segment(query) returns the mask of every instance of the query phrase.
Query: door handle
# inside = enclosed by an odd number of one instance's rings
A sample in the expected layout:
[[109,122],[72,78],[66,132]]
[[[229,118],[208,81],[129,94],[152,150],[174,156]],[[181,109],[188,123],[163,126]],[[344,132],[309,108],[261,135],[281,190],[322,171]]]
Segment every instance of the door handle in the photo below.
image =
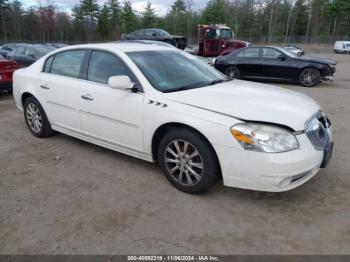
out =
[[47,90],[49,90],[50,89],[47,84],[43,84],[45,85],[40,85],[41,88]]
[[85,94],[87,95],[82,95],[81,98],[85,100],[92,101],[94,100],[93,96],[92,98],[90,94]]

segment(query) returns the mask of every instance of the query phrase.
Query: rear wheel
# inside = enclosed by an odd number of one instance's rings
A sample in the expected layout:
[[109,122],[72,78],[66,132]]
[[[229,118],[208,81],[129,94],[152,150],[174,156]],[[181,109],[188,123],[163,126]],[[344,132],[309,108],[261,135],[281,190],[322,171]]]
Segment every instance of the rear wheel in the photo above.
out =
[[210,144],[200,135],[186,128],[171,131],[164,136],[160,144],[158,154],[158,160],[164,174],[170,183],[180,190],[187,193],[196,194],[202,193],[206,191],[217,182],[220,172],[218,161],[215,153]]
[[235,66],[228,66],[225,70],[225,76],[226,74],[229,78],[234,79],[239,79],[240,77],[240,73],[239,69]]
[[24,115],[26,123],[29,129],[33,135],[39,138],[42,138],[51,136],[54,132],[51,127],[51,126],[43,109],[39,102],[33,97],[30,97],[25,100],[24,105]]
[[299,75],[299,80],[303,86],[308,87],[312,87],[319,83],[320,81],[321,76],[319,71],[317,69],[313,68],[306,68],[302,70]]

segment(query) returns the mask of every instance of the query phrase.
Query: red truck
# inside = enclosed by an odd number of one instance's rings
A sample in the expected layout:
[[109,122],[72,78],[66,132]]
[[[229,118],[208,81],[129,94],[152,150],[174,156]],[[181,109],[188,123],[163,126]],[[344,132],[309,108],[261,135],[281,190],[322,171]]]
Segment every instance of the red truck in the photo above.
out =
[[197,55],[204,57],[214,57],[226,55],[238,49],[246,47],[252,45],[248,42],[238,40],[234,40],[234,34],[231,28],[224,25],[198,25],[198,33],[199,45]]

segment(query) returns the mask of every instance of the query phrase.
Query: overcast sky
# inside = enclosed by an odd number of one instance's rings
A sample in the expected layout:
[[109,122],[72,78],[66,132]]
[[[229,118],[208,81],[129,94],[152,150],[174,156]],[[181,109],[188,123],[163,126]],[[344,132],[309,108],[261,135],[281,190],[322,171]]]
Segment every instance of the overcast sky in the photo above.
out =
[[[173,4],[174,0],[151,0],[151,2],[156,11],[158,15],[162,16],[166,14],[168,11],[171,5]],[[50,2],[51,3],[55,5],[62,10],[67,10],[67,11],[71,10],[72,7],[80,1],[78,0],[49,0]],[[133,4],[133,8],[135,11],[142,12],[147,3],[147,0],[131,0],[132,4]],[[192,0],[194,4],[194,8],[197,9],[201,9],[205,6],[208,1],[209,0]],[[26,7],[38,5],[40,1],[40,0],[22,0],[22,1]],[[102,4],[108,0],[98,0],[100,4]],[[41,0],[42,4],[47,2],[47,0]]]

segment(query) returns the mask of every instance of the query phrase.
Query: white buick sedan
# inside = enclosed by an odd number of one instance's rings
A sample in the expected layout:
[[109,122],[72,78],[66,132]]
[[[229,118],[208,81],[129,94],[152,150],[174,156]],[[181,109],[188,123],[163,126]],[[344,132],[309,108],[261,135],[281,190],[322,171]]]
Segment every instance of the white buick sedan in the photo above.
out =
[[45,56],[27,68],[16,71],[14,75],[14,96],[17,107],[23,111],[27,126],[34,136],[41,138],[50,136],[56,131],[123,153],[152,162],[158,162],[167,179],[178,189],[190,193],[202,193],[221,179],[226,186],[273,192],[284,191],[296,188],[310,179],[322,168],[326,167],[331,157],[333,145],[332,132],[330,122],[316,102],[305,95],[279,88],[247,81],[231,80],[195,57],[170,47],[153,44],[125,42],[125,43],[93,44],[62,48]]

